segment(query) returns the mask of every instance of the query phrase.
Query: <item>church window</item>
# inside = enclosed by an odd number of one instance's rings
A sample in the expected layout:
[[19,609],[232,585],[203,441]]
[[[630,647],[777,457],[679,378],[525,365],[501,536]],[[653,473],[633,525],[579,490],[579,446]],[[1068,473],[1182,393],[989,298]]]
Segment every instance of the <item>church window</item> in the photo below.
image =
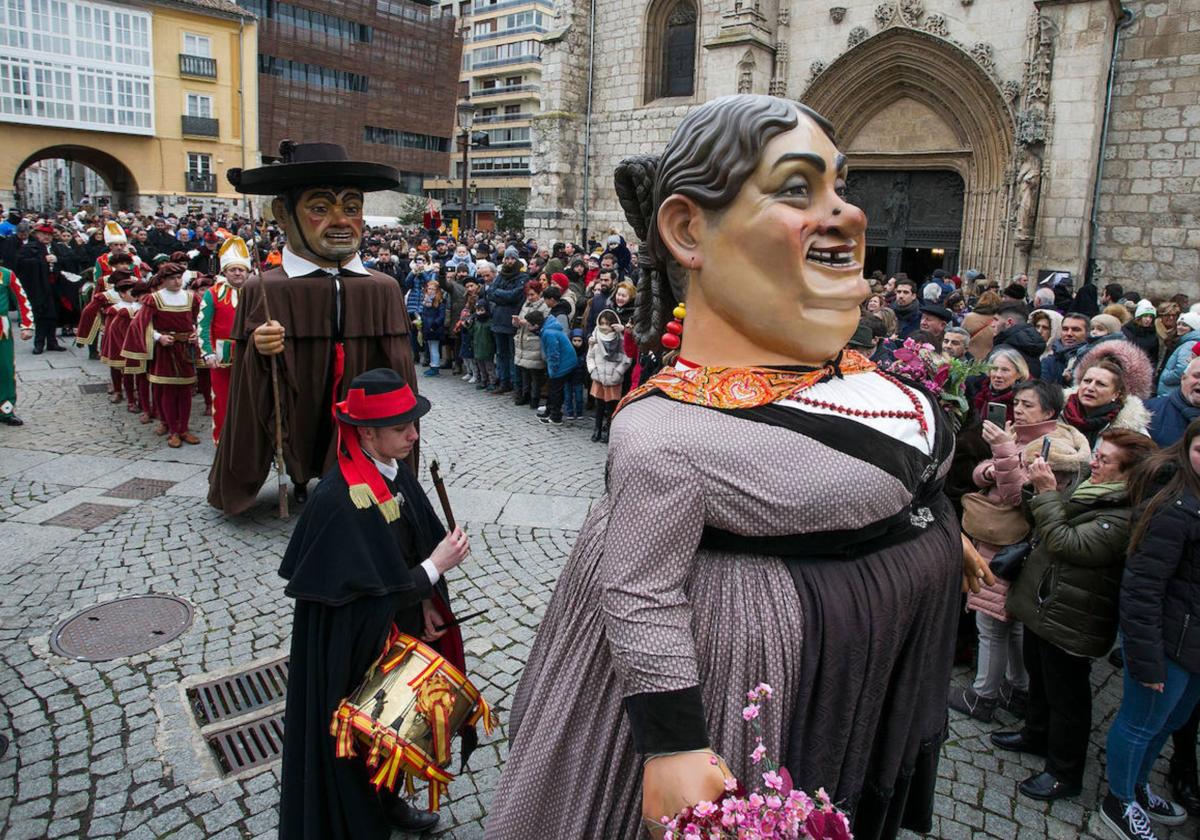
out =
[[695,84],[698,32],[698,11],[694,0],[662,0],[652,6],[648,15],[645,96],[647,102],[666,97],[689,97],[695,94]]

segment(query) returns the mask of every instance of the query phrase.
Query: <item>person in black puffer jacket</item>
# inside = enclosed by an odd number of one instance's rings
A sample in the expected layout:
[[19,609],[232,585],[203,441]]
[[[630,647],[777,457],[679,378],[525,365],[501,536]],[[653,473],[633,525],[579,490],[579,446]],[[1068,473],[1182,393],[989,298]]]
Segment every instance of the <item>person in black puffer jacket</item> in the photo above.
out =
[[1010,347],[1020,353],[1025,358],[1032,378],[1039,378],[1041,367],[1041,357],[1046,348],[1046,342],[1034,327],[1028,323],[1028,308],[1022,303],[1014,301],[1002,303],[993,319],[992,329],[994,336],[992,348],[1004,346]]
[[1153,367],[1157,369],[1160,352],[1160,341],[1155,324],[1157,312],[1149,300],[1144,299],[1137,302],[1134,318],[1124,325],[1121,332],[1124,337],[1142,350],[1150,360]]
[[[1122,702],[1107,738],[1108,792],[1101,806],[1101,819],[1122,837],[1152,837],[1147,817],[1169,825],[1181,825],[1188,816],[1183,808],[1152,793],[1148,783],[1149,774],[1170,733],[1187,721],[1200,698],[1200,419],[1190,423],[1181,441],[1149,460],[1143,473],[1131,483],[1131,496],[1139,511],[1121,584],[1120,621],[1125,664]],[[1155,493],[1154,481],[1166,481]]]

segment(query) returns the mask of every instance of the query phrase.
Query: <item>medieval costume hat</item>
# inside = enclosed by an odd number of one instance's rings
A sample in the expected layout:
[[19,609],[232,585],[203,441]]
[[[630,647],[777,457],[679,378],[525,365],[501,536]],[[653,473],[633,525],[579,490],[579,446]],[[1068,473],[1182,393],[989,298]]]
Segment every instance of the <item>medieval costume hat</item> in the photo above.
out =
[[235,266],[243,267],[249,272],[252,268],[250,253],[246,243],[241,237],[231,235],[221,246],[219,252],[220,263],[222,270]]
[[155,288],[159,287],[169,278],[176,276],[182,276],[186,279],[188,272],[186,264],[181,261],[177,262],[168,262],[163,264],[159,267],[154,279],[154,284]]
[[389,523],[399,518],[399,506],[386,482],[372,461],[362,450],[357,427],[388,427],[414,422],[427,413],[431,407],[429,400],[416,394],[396,371],[386,368],[376,368],[359,375],[352,381],[345,400],[335,404],[334,414],[338,429],[338,466],[348,485],[351,500],[358,509],[365,509],[375,504]]
[[301,189],[318,185],[333,185],[356,186],[365,192],[392,189],[399,186],[399,173],[395,168],[381,164],[349,160],[345,148],[338,144],[326,143],[300,143],[290,140],[282,140],[279,147],[281,161],[247,170],[232,168],[227,171],[227,178],[237,191],[244,194],[269,195],[280,195],[294,189]]
[[117,222],[111,220],[105,223],[104,230],[104,241],[106,245],[119,244],[127,244],[128,240],[124,230]]
[[53,235],[55,232],[55,228],[50,222],[42,222],[35,226],[33,230],[38,233],[43,233]]
[[120,268],[113,271],[109,277],[109,281],[114,289],[119,292],[132,289],[138,282],[131,272],[122,268]]

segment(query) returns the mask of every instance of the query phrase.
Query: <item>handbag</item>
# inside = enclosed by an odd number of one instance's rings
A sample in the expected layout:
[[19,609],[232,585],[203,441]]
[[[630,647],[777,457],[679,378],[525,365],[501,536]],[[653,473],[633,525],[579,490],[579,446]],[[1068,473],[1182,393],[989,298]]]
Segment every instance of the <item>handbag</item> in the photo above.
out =
[[1027,536],[1030,530],[1030,525],[1023,512],[1019,507],[1012,507],[994,502],[978,491],[962,495],[962,529],[968,536],[986,543],[1005,546],[1019,542]]
[[997,552],[989,563],[989,568],[996,577],[1012,583],[1016,581],[1024,563],[1031,551],[1031,543],[1027,541],[1021,541],[1006,546]]

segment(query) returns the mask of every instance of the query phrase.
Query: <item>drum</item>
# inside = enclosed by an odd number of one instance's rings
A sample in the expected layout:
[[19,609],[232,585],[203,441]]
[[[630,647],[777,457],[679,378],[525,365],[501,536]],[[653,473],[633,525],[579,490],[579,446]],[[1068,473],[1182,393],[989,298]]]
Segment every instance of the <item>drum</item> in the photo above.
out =
[[491,709],[470,680],[429,646],[406,634],[396,634],[383,655],[371,666],[362,684],[336,709],[330,726],[338,759],[355,757],[359,746],[367,748],[366,765],[375,772],[370,780],[375,787],[393,790],[402,772],[410,795],[417,778],[429,783],[429,810],[436,811],[454,776],[447,770],[451,760],[450,739],[460,728],[481,722],[489,735],[495,726]]

